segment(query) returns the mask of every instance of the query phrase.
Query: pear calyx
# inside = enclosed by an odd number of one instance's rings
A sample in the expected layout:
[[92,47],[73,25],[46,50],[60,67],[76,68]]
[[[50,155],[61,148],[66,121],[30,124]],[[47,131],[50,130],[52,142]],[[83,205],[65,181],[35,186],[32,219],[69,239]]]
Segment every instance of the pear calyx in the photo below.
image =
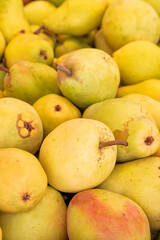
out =
[[69,76],[72,76],[72,72],[63,65],[59,64],[56,65],[56,70],[59,70],[65,73]]
[[7,73],[10,73],[10,70],[3,65],[0,65],[0,70],[1,70]]
[[149,136],[145,139],[144,143],[147,145],[151,145],[154,141],[154,140],[153,136]]
[[123,140],[114,140],[112,141],[104,142],[100,142],[99,145],[99,149],[109,146],[118,145],[128,146],[128,142],[127,142]]
[[54,33],[54,32],[49,30],[49,29],[42,25],[35,31],[34,30],[34,34],[39,34],[42,30],[43,32],[44,33],[52,37],[58,41],[59,43],[63,43],[63,41],[55,34]]

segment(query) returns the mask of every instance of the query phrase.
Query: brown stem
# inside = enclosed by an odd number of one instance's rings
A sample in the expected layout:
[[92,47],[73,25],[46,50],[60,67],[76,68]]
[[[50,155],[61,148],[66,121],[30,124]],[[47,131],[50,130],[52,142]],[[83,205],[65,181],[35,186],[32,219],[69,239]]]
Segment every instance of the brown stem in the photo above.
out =
[[7,73],[10,73],[10,70],[3,65],[0,65],[0,70],[1,70]]
[[73,75],[72,74],[72,72],[64,66],[60,64],[57,64],[56,66],[56,70],[59,70],[65,73],[69,76]]
[[40,26],[37,30],[32,33],[36,34],[40,34],[38,33],[42,32],[40,31],[44,29],[44,26]]
[[108,146],[119,145],[128,146],[128,142],[121,140],[114,140],[112,141],[105,142],[101,142],[100,141],[99,146],[100,149]]
[[49,30],[49,29],[42,25],[42,26],[39,27],[34,33],[34,34],[38,34],[39,33],[43,30],[43,34],[44,33],[56,39],[59,43],[63,43],[63,41],[55,34],[53,34],[55,33]]

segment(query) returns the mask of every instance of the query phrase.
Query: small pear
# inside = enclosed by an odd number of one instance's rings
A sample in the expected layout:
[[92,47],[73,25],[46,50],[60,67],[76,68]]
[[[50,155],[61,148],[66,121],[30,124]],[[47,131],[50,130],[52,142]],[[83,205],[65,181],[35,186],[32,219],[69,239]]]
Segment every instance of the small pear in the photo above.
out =
[[39,36],[35,34],[25,34],[21,33],[23,34],[19,34],[10,41],[5,50],[5,52],[6,64],[9,69],[15,62],[22,60],[25,60],[33,62],[37,62],[44,63],[48,65],[52,65],[53,58],[54,56],[53,49],[48,41],[47,41],[43,39]]
[[6,74],[4,81],[4,92],[5,96],[17,98],[26,102],[30,104],[32,104],[41,97],[47,94],[52,93],[61,94],[58,86],[56,78],[57,78],[57,74],[56,70],[46,64],[26,61],[18,61],[11,66],[9,73]]
[[114,98],[116,94],[119,85],[120,79],[119,70],[116,63],[110,55],[101,50],[93,48],[83,48],[85,49],[80,49],[73,52],[63,61],[61,65],[58,65],[58,70],[57,77],[58,85],[63,95],[71,101],[80,108],[84,109],[94,103],[102,101],[106,99]]
[[94,104],[89,107],[84,111],[83,116],[85,118],[95,119],[104,123],[111,129],[114,135],[116,140],[124,140],[128,142],[128,146],[118,146],[117,149],[118,149],[117,160],[119,162],[123,162],[145,157],[149,156],[153,154],[158,150],[160,143],[160,135],[159,131],[151,114],[140,104],[132,100],[123,98],[115,98],[98,103]]
[[39,115],[42,121],[44,133],[44,136],[46,136],[54,129],[59,125],[64,122],[68,120],[81,117],[81,113],[78,108],[73,105],[69,100],[61,96],[54,94],[49,94],[47,95],[42,97],[37,100],[33,105],[34,109],[35,108]]
[[95,35],[94,42],[95,47],[98,49],[100,49],[104,51],[110,55],[112,56],[113,51],[107,44],[104,38],[103,33],[101,28]]
[[30,33],[30,28],[29,24],[24,15],[23,6],[22,0],[1,0],[0,3],[0,29],[2,32],[4,36],[7,43],[15,36],[20,32],[22,31],[28,33]]
[[45,26],[57,34],[70,34],[76,36],[82,36],[89,33],[89,32],[98,27],[101,22],[102,17],[107,6],[107,0],[83,0],[79,1],[71,0],[67,0],[55,10],[53,14],[51,14],[43,21],[43,25]]
[[110,4],[105,13],[103,17],[102,24],[102,29],[104,37],[107,43],[111,49],[116,50],[128,43],[132,41],[139,40],[143,40],[150,41],[156,44],[158,43],[160,36],[160,22],[159,17],[156,11],[147,3],[143,1],[135,0],[117,0]]
[[150,79],[160,79],[160,48],[156,45],[155,44],[148,41],[134,41],[132,42],[127,44],[112,54],[114,59],[117,63],[120,71],[121,77],[121,83],[124,85],[136,84],[136,83],[144,81]]
[[0,188],[1,195],[0,202],[0,211],[3,212],[14,213],[27,211],[37,205],[37,204],[43,197],[47,187],[47,177],[44,171],[37,158],[32,154],[20,149],[16,148],[6,148],[4,149],[0,149],[0,177],[1,175]]
[[158,79],[148,79],[150,80],[146,80],[139,83],[127,86],[122,86],[118,88],[117,95],[116,95],[118,98],[126,95],[135,93],[140,94],[142,94],[150,97],[160,102],[160,93],[159,95],[160,89],[160,80]]
[[160,209],[160,203],[159,205],[160,199],[160,158],[156,157],[147,157],[149,158],[144,158],[133,161],[126,163],[121,164],[117,164],[112,172],[108,178],[100,185],[97,187],[121,194],[133,200],[142,207],[147,216],[149,220],[152,232],[160,229],[160,215],[159,217]]
[[117,153],[117,147],[112,145],[118,143],[114,141],[114,137],[112,131],[104,124],[98,121],[89,119],[84,119],[78,118],[63,122],[50,133],[44,140],[42,144],[40,149],[39,160],[43,167],[47,175],[48,179],[50,185],[60,191],[64,192],[73,193],[97,186],[99,184],[110,174],[114,167],[116,161]]
[[50,2],[46,1],[38,0],[40,1],[33,1],[27,4],[24,8],[24,14],[26,18],[30,24],[36,24],[40,25],[46,17],[48,17],[49,14],[53,14],[56,9],[56,7],[52,4]]
[[60,193],[54,189],[48,186],[44,195],[41,201],[33,208],[27,212],[11,214],[9,213],[0,213],[0,224],[2,227],[4,239],[13,240],[22,240],[22,235],[24,240],[32,240],[30,239],[39,240],[49,240],[53,239],[58,240],[67,240],[66,216],[66,212],[67,208],[65,204],[64,200]]

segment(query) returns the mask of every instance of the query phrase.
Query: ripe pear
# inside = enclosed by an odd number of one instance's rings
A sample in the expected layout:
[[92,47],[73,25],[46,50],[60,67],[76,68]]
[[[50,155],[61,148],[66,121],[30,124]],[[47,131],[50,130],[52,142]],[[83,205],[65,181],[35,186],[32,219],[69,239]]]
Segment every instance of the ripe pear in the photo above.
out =
[[54,94],[49,94],[47,95],[42,97],[37,100],[33,105],[34,109],[35,108],[39,115],[42,121],[43,127],[44,136],[46,136],[54,129],[59,125],[64,122],[68,120],[81,117],[81,113],[78,108],[73,105],[69,100],[61,96]]
[[53,60],[54,55],[53,50],[49,42],[43,39],[39,36],[35,34],[26,34],[20,33],[22,34],[19,34],[10,41],[5,50],[5,52],[6,64],[9,69],[15,62],[22,60],[26,60],[27,61],[44,63],[48,65],[51,65]]
[[158,14],[160,18],[160,2],[156,0],[143,0],[145,1],[153,7]]
[[160,93],[159,95],[160,89],[160,80],[158,79],[148,79],[150,80],[146,80],[139,83],[127,86],[122,86],[118,88],[117,95],[115,96],[120,97],[122,97],[126,95],[135,93],[140,94],[142,94],[152,98],[158,101],[160,101]]
[[1,0],[0,3],[0,29],[2,32],[4,36],[7,43],[15,36],[20,32],[23,31],[27,33],[30,33],[30,28],[29,24],[24,15],[23,6],[22,0]]
[[110,55],[112,56],[113,51],[107,44],[104,38],[103,33],[101,28],[95,35],[94,42],[95,48],[100,49],[104,51]]
[[142,81],[155,78],[160,79],[160,48],[156,45],[155,44],[148,41],[134,41],[132,42],[127,44],[112,54],[114,59],[117,63],[120,71],[121,79],[121,83],[125,85],[135,84]]
[[30,104],[32,104],[41,97],[47,94],[52,93],[61,94],[59,89],[58,86],[56,78],[57,78],[57,74],[56,70],[49,66],[45,64],[26,61],[18,61],[12,65],[10,69],[10,73],[7,73],[4,80],[4,92],[5,96],[10,97],[12,97],[20,99]]
[[107,0],[93,0],[95,1],[89,0],[83,0],[79,1],[71,0],[67,0],[55,10],[53,14],[51,14],[43,21],[43,25],[45,26],[57,34],[70,34],[76,36],[82,36],[89,33],[89,32],[98,27],[101,21],[104,12],[107,6]]
[[45,18],[48,17],[49,14],[53,14],[56,9],[56,7],[51,3],[47,1],[38,0],[40,1],[33,1],[27,4],[24,8],[24,14],[26,18],[30,24],[38,24],[38,25],[42,23]]
[[152,232],[160,229],[160,203],[159,205],[160,199],[160,158],[156,157],[149,157],[140,159],[130,162],[116,165],[110,176],[100,185],[97,187],[121,194],[132,199],[133,200],[142,207],[146,214],[149,220]]
[[150,41],[156,44],[158,43],[160,36],[160,22],[159,17],[156,11],[147,3],[143,1],[135,0],[116,0],[108,7],[103,17],[102,24],[102,29],[104,37],[107,43],[111,49],[116,50],[128,43],[132,41],[139,40],[143,40]]
[[39,148],[43,138],[43,128],[41,120],[38,114],[34,108],[29,104],[25,102],[15,98],[4,97],[6,98],[0,98],[0,130],[1,134],[0,143],[0,148],[19,148],[27,151],[34,154],[38,151]]
[[47,187],[47,177],[44,171],[37,158],[32,154],[20,149],[16,148],[6,148],[4,149],[0,149],[0,177],[1,175],[0,188],[1,195],[0,202],[0,211],[4,212],[13,213],[22,212],[27,211],[35,206],[43,197]]
[[130,99],[120,98],[116,98],[97,103],[92,105],[85,110],[83,114],[84,118],[94,119],[102,122],[106,124],[112,131],[114,135],[116,140],[124,140],[128,142],[128,146],[117,146],[118,152],[117,157],[117,161],[122,162],[129,161],[134,159],[146,157],[151,155],[155,153],[158,149],[160,145],[160,135],[159,131],[151,114],[140,104]]
[[66,39],[61,43],[57,44],[55,48],[55,57],[58,58],[63,55],[69,52],[83,48],[89,48],[90,46],[80,39],[79,39],[75,37],[71,37]]
[[5,48],[6,46],[6,42],[4,37],[1,31],[0,32],[0,60],[1,60],[4,53]]
[[53,239],[58,240],[67,240],[66,216],[66,212],[67,208],[65,204],[64,200],[60,193],[56,190],[48,186],[43,198],[36,206],[27,212],[11,214],[9,213],[0,213],[0,224],[2,228],[3,232],[4,239],[13,240],[22,240],[22,235],[24,240],[49,240]]
[[120,79],[119,70],[115,61],[108,54],[101,50],[92,48],[86,48],[80,49],[75,51],[68,56],[58,67],[58,71],[57,76],[58,85],[63,95],[71,101],[80,108],[84,109],[91,105],[91,104],[115,97],[119,85]]
[[77,194],[72,198],[69,204],[67,212],[67,227],[68,235],[70,240],[85,240],[83,239],[92,240],[150,240],[150,229],[147,217],[142,208],[130,199],[119,194],[104,190],[100,189],[91,189],[84,191]]
[[48,179],[50,185],[60,191],[72,193],[95,187],[103,181],[110,174],[114,167],[117,155],[117,147],[113,146],[103,147],[104,142],[112,145],[112,141],[114,141],[114,137],[112,131],[104,124],[98,121],[89,119],[84,119],[78,118],[63,122],[50,133],[44,140],[42,144],[40,149],[39,160],[46,172]]

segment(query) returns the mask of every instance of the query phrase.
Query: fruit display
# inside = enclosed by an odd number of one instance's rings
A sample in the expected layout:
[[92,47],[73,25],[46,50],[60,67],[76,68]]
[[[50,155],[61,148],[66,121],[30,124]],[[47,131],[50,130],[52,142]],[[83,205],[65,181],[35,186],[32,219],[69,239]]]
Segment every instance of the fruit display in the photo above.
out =
[[0,137],[0,240],[160,240],[160,60],[160,1],[155,0],[0,0]]

